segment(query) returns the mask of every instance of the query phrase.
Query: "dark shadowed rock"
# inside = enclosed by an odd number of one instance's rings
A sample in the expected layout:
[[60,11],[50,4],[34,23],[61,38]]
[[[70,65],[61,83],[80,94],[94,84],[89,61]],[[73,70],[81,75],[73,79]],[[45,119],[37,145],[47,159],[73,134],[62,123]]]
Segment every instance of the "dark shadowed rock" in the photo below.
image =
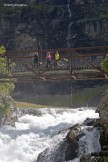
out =
[[94,126],[96,121],[97,120],[93,118],[93,119],[91,118],[87,118],[82,124],[82,125],[89,126]]
[[84,132],[81,132],[81,133],[77,135],[76,139],[77,141],[81,138],[86,135]]
[[[78,150],[79,146],[78,145],[78,140],[77,142],[78,138],[77,137],[79,133],[80,129],[80,125],[78,124],[77,124],[72,127],[68,129],[64,130],[66,131],[61,131],[60,135],[61,134],[67,131],[69,131],[66,137],[67,138],[63,138],[65,139],[59,143],[58,144],[54,146],[53,142],[52,145],[52,146],[46,149],[41,153],[39,155],[36,162],[59,162],[68,161],[73,159],[77,157]],[[69,130],[70,129],[70,132]]]
[[53,143],[52,146],[46,149],[41,153],[39,155],[36,162],[60,162],[65,161],[65,159],[67,151],[66,152],[67,148],[67,142],[64,138],[64,141],[61,142],[57,145],[53,146]]
[[78,144],[77,137],[80,131],[81,126],[78,124],[77,124],[73,126],[70,130],[66,137],[67,141],[67,146],[66,161],[67,161],[71,160],[77,157],[78,155],[78,151],[79,145]]

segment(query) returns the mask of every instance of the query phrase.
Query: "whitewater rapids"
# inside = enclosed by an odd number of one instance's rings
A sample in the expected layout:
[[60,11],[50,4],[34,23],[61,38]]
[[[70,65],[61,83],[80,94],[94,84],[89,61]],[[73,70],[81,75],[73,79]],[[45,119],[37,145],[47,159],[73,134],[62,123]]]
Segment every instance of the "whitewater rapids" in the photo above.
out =
[[[77,123],[82,123],[87,117],[92,118],[99,118],[99,114],[95,113],[95,109],[86,107],[86,108],[71,109],[65,108],[67,109],[57,109],[49,108],[51,109],[46,108],[37,110],[41,112],[41,115],[37,116],[29,115],[27,114],[22,116],[18,118],[18,122],[15,123],[15,127],[7,126],[2,127],[0,130],[0,162],[36,162],[38,155],[47,148],[54,147],[58,143],[64,139],[65,135],[66,134],[58,134],[59,132],[60,131],[70,127]],[[86,132],[86,129],[85,131],[87,135],[87,136],[82,138],[80,142],[85,141],[87,146],[86,147],[86,153],[89,153],[94,150],[94,151],[98,151],[100,149],[99,146],[97,137],[99,133],[95,132],[94,133],[96,137],[91,136],[93,135],[89,132]],[[75,159],[71,162],[79,162],[79,159]]]

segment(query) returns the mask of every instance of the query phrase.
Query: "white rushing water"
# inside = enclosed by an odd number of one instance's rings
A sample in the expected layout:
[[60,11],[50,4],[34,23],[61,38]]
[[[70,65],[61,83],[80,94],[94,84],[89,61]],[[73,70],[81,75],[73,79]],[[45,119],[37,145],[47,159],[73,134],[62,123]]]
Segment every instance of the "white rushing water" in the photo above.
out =
[[[45,108],[40,110],[42,115],[38,116],[28,115],[24,115],[17,120],[19,121],[15,123],[16,127],[6,126],[0,129],[0,162],[35,162],[39,154],[40,153],[47,148],[54,147],[54,145],[62,141],[65,136],[65,133],[64,135],[58,134],[59,132],[60,131],[70,127],[75,124],[78,123],[82,123],[87,117],[92,118],[97,118],[100,116],[94,111],[96,110],[88,108],[70,109],[49,109]],[[85,138],[85,136],[81,138],[80,143],[85,140],[87,146],[86,147],[86,152],[89,153],[93,150],[99,149],[97,144],[96,144],[98,139],[96,138],[97,134],[95,130],[94,131],[93,135],[89,132],[84,131],[87,135]],[[73,162],[79,162],[79,159],[74,159]],[[93,137],[94,133],[95,135],[94,139],[93,141]],[[84,126],[82,129],[85,129]]]

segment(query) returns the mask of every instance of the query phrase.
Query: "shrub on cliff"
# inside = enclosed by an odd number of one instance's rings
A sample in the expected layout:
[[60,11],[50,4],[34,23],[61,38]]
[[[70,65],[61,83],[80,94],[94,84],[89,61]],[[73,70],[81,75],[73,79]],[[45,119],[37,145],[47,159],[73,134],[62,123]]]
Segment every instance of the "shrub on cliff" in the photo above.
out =
[[106,59],[102,62],[101,66],[102,70],[103,70],[108,73],[108,59]]
[[[6,66],[7,59],[4,55],[6,51],[6,50],[4,46],[0,46],[0,73],[2,79],[2,76],[5,75],[10,74],[7,69]],[[5,79],[3,83],[3,80],[1,79],[0,86],[0,93],[6,94],[10,94],[14,89],[14,83],[9,79]]]
[[4,46],[0,46],[0,73],[1,77],[0,82],[0,125],[1,125],[5,122],[7,117],[10,115],[11,111],[11,106],[13,102],[13,100],[10,96],[10,94],[14,89],[14,84],[11,80],[10,82],[10,79],[2,79],[3,74],[4,75],[8,75],[9,73],[7,69],[6,70],[6,65],[7,59],[5,55],[4,55],[6,51],[5,47]]
[[12,96],[1,94],[0,95],[0,126],[4,125],[5,122],[10,115],[11,115],[12,111],[11,107],[13,106],[14,102],[12,98],[10,97]]

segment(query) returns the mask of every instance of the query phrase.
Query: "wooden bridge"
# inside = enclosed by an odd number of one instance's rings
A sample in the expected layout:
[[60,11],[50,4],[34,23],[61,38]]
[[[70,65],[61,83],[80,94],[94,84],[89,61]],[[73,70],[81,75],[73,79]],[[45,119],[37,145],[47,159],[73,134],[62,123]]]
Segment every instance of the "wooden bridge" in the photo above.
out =
[[[108,46],[97,46],[93,47],[89,47],[71,48],[54,49],[34,50],[26,51],[28,50],[11,51],[7,51],[3,57],[7,57],[7,64],[6,66],[8,71],[11,71],[12,75],[8,76],[4,75],[5,76],[0,76],[0,80],[2,81],[7,78],[13,79],[16,81],[22,81],[49,80],[63,80],[74,79],[78,80],[91,79],[107,79],[107,74],[103,71],[102,71],[100,66],[101,66],[102,61],[107,57],[108,47]],[[50,68],[46,68],[46,56],[47,52],[51,52],[52,58],[52,65]],[[38,52],[39,56],[39,64],[38,68],[34,69],[33,66],[33,57],[36,52]],[[60,55],[60,60],[59,60],[57,68],[54,67],[54,55],[56,51],[58,51]],[[15,63],[15,66],[12,66],[13,63]]]

